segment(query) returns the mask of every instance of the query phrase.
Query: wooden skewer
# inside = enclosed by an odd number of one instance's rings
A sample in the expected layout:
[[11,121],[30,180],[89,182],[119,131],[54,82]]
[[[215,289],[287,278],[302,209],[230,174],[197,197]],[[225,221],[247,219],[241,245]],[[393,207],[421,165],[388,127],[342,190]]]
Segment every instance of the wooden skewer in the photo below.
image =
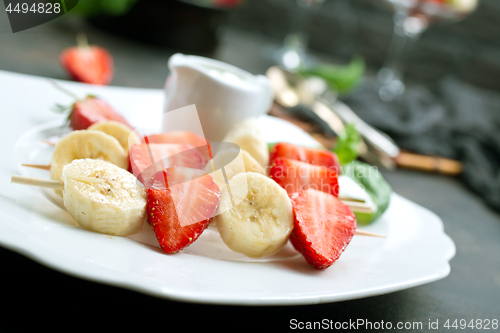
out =
[[443,174],[454,175],[458,175],[462,173],[463,168],[463,164],[458,161],[440,157],[420,155],[402,151],[400,155],[396,157],[395,161],[399,167],[412,169],[430,172],[438,172]]
[[355,235],[364,236],[376,237],[381,238],[386,238],[386,236],[372,233],[361,230],[356,230],[355,233]]
[[47,180],[38,178],[29,177],[25,176],[13,175],[11,178],[11,183],[40,187],[48,188],[58,190],[64,190],[64,183],[60,181],[51,180]]
[[[370,214],[373,212],[371,207],[360,200],[351,198],[341,198],[341,200],[344,204],[348,205],[353,212],[363,213]],[[50,165],[27,164],[26,164],[22,164],[22,166],[30,167],[45,170],[50,170]],[[39,186],[34,184],[33,184],[33,186]]]
[[[360,199],[347,197],[339,197],[339,198],[342,202],[350,207],[353,212],[365,213],[370,214],[373,212],[371,207],[365,203],[366,202]],[[22,166],[41,169],[44,170],[50,171],[50,165],[32,164],[22,164]]]
[[56,146],[56,143],[46,140],[40,140],[44,143],[52,146]]
[[[11,183],[47,188],[58,190],[64,190],[64,184],[62,181],[48,180],[37,178],[16,175],[12,175],[11,179]],[[385,238],[385,236],[375,234],[360,230],[356,230],[355,235],[367,236]]]
[[353,212],[365,213],[369,214],[373,213],[373,211],[371,207],[365,203],[347,200],[341,200],[342,202],[348,206],[350,207]]
[[22,166],[36,168],[44,170],[50,170],[50,165],[46,165],[32,164],[22,164]]
[[365,203],[366,201],[362,199],[348,197],[340,196],[338,198],[342,201],[349,201]]

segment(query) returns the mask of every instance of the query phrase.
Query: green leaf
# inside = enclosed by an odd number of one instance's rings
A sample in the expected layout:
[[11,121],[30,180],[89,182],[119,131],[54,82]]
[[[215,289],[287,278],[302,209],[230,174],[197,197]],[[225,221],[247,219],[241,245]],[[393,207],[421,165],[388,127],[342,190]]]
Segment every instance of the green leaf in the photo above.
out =
[[72,111],[75,105],[75,103],[72,104],[68,106],[69,105],[65,105],[57,104],[51,109],[55,112],[63,114],[67,114],[66,120],[69,124],[70,123],[72,115]]
[[277,143],[268,143],[268,151],[270,152],[272,149]]
[[381,173],[379,172],[377,167],[358,161],[353,161],[343,166],[342,174],[349,177],[363,187],[373,200],[377,207],[376,213],[370,218],[365,217],[362,219],[357,219],[359,224],[367,224],[372,222],[382,215],[385,212],[389,205],[392,192],[392,188],[383,177]]
[[343,165],[357,159],[359,152],[360,135],[356,129],[354,124],[349,124],[345,127],[344,131],[339,134],[338,139],[336,145],[333,150],[337,155],[339,159],[339,162]]
[[74,9],[69,12],[69,14],[78,15],[82,16],[89,17],[100,15],[119,16],[127,13],[138,0],[85,0],[83,1],[79,1],[78,5]]
[[300,74],[306,77],[317,76],[325,80],[329,85],[331,89],[336,91],[340,94],[346,94],[357,86],[361,82],[365,72],[365,64],[364,59],[360,56],[355,56],[348,65],[343,66],[339,65],[326,64],[324,63],[308,68],[303,68],[298,71]]
[[64,105],[58,104],[57,104],[51,109],[55,112],[60,113],[64,113],[69,112],[67,111],[71,109],[71,106]]

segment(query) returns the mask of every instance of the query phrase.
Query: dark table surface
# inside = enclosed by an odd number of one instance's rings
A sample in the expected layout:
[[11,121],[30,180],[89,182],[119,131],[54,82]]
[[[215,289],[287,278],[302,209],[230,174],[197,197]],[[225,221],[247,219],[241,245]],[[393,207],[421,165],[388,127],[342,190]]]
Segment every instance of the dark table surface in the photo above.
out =
[[[268,307],[218,306],[182,303],[165,300],[114,287],[87,281],[60,273],[4,248],[0,248],[1,278],[1,299],[4,306],[0,316],[0,330],[18,332],[33,328],[63,329],[84,327],[94,328],[109,328],[172,329],[178,323],[185,329],[213,327],[217,329],[235,329],[246,328],[270,331],[282,331],[290,328],[290,320],[307,321],[320,321],[324,319],[339,321],[363,319],[375,322],[423,322],[423,330],[411,329],[401,331],[429,331],[428,322],[439,320],[440,326],[447,320],[500,319],[500,215],[489,208],[463,185],[458,178],[406,170],[383,173],[395,192],[435,212],[443,220],[446,233],[454,240],[457,248],[456,256],[451,260],[451,272],[449,276],[437,282],[381,296],[329,304],[305,306]],[[67,76],[58,64],[58,56],[62,48],[74,44],[75,33],[85,29],[91,43],[108,47],[115,59],[116,75],[112,85],[135,87],[162,88],[168,74],[167,61],[173,50],[138,44],[98,31],[77,21],[64,22],[59,21],[28,31],[15,34],[8,32],[0,15],[0,69],[10,71],[63,79]],[[225,31],[215,57],[255,73],[263,73],[273,63],[265,58],[266,49],[276,44],[264,37],[233,31]],[[462,331],[473,331],[469,328]]]

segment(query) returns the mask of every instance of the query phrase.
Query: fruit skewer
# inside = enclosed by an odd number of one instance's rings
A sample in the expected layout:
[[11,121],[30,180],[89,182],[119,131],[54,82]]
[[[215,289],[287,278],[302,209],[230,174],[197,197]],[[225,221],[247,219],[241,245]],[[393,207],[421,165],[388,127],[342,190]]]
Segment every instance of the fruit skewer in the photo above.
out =
[[[355,199],[347,197],[339,197],[340,200],[345,204],[354,212],[364,213],[371,214],[372,212],[372,208],[364,202],[358,199]],[[40,169],[50,171],[50,165],[38,164],[22,164],[22,166]]]
[[[357,204],[358,205],[360,209],[364,208],[364,205],[360,205],[365,203],[365,201],[361,199],[348,197],[339,196],[339,199],[345,203],[347,203],[355,208]],[[41,169],[44,170],[50,170],[50,165],[48,164],[21,164],[22,166]],[[208,168],[208,167],[204,170],[208,173],[210,173],[210,169],[211,170],[215,169],[215,167]],[[254,170],[251,171],[255,172]]]
[[[13,175],[11,179],[11,183],[46,188],[63,191],[65,190],[65,186],[63,181],[48,180],[39,178],[29,177],[25,176]],[[386,236],[381,235],[360,230],[356,230],[355,235],[362,236],[377,237],[382,238],[386,238]]]

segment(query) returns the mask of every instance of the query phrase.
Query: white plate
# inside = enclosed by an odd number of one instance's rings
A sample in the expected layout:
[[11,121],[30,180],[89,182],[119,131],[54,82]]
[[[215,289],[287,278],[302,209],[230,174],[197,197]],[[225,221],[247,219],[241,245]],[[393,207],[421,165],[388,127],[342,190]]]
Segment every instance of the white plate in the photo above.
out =
[[[0,71],[0,110],[7,110],[13,113],[13,117],[6,117],[0,135],[0,146],[6,157],[15,156],[0,166],[0,176],[4,185],[0,189],[0,244],[55,269],[82,278],[126,288],[158,297],[200,303],[255,305],[282,305],[326,303],[378,295],[417,286],[446,277],[450,272],[449,261],[455,254],[455,245],[444,232],[441,220],[433,213],[394,193],[389,209],[377,222],[363,229],[387,235],[387,239],[356,236],[336,263],[325,271],[314,270],[289,246],[276,257],[267,262],[242,262],[240,257],[228,257],[224,249],[220,252],[215,251],[219,245],[211,229],[186,252],[173,255],[164,254],[156,245],[151,231],[146,228],[140,239],[103,235],[80,229],[66,212],[43,196],[40,191],[20,185],[8,184],[11,174],[21,172],[48,177],[47,171],[28,170],[19,167],[19,163],[46,162],[51,148],[33,138],[44,139],[55,133],[63,118],[48,111],[50,105],[72,101],[52,87],[45,79]],[[78,94],[93,93],[104,98],[128,117],[131,122],[146,125],[148,120],[161,115],[162,91],[158,90],[87,86],[82,84],[59,82]],[[285,141],[312,145],[316,142],[304,132],[289,123],[270,117],[263,117],[259,120],[268,141]],[[32,125],[49,120],[56,121],[36,127]]]

